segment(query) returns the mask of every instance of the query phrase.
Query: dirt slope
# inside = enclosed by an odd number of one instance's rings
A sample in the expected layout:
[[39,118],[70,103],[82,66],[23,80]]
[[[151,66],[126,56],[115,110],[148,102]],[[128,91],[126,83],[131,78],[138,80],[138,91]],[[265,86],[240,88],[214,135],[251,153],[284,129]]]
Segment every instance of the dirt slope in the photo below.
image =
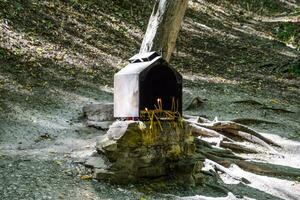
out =
[[[148,196],[131,187],[125,189],[106,185],[79,181],[77,161],[92,152],[95,139],[105,132],[87,128],[80,121],[82,106],[91,102],[112,102],[112,75],[127,63],[127,59],[138,51],[152,7],[152,2],[144,0],[135,1],[73,0],[40,1],[36,0],[14,1],[0,0],[0,156],[1,164],[0,193],[3,199],[18,199],[21,195],[29,199],[55,199],[62,198],[71,199],[94,198],[131,199]],[[252,122],[247,125],[259,130],[295,139],[300,141],[300,109],[299,48],[299,1],[266,0],[262,1],[254,0],[237,1],[233,0],[219,1],[192,0],[188,8],[172,63],[184,75],[184,101],[186,106],[193,97],[200,96],[205,101],[201,107],[186,112],[190,114],[205,115],[211,119],[216,116],[222,119],[245,118],[263,119],[274,122],[270,124]],[[221,194],[216,188],[207,193],[213,196]],[[263,192],[258,192],[260,198],[270,196]],[[49,134],[51,139],[41,139],[44,134]],[[155,193],[148,198],[162,198]],[[242,188],[233,187],[236,194]],[[245,191],[255,191],[243,186]],[[177,194],[189,195],[179,190]]]

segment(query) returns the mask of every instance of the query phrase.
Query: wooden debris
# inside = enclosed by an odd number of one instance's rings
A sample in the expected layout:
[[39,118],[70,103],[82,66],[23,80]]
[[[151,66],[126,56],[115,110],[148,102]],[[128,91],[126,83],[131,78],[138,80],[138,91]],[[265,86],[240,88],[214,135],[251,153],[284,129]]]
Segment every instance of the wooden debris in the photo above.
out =
[[[260,153],[260,151],[255,148],[258,144],[272,154],[280,155],[273,146],[280,147],[277,143],[266,137],[260,133],[246,126],[233,121],[211,121],[207,119],[193,116],[185,116],[184,121],[188,123],[192,128],[192,133],[196,136],[201,136],[196,138],[196,152],[205,157],[207,162],[214,167],[215,171],[219,171],[226,174],[232,178],[246,184],[251,183],[243,177],[239,177],[232,173],[228,168],[233,164],[247,171],[258,174],[262,174],[270,176],[281,176],[294,178],[298,178],[300,174],[300,170],[295,168],[266,163],[248,161],[233,153]],[[245,145],[237,142],[237,137],[243,140],[256,144],[255,146]],[[219,140],[218,144],[213,143],[209,143],[211,137]]]
[[189,125],[193,128],[191,130],[194,136],[199,136],[214,137],[218,137],[222,136],[221,134],[216,131],[203,127],[195,125],[196,124],[193,124]]
[[244,145],[239,144],[232,142],[221,141],[220,146],[220,147],[225,148],[231,149],[233,151],[239,153],[258,153],[260,152],[255,149],[251,148]]
[[[268,144],[280,147],[278,144],[271,140],[265,137],[259,133],[252,129],[248,127],[241,124],[236,123],[231,121],[216,121],[218,122],[202,123],[197,123],[193,122],[195,125],[209,129],[214,130],[218,132],[226,132],[233,133],[233,134],[241,136],[241,137],[246,139],[245,136],[245,134],[240,134],[239,132],[247,133],[248,134],[256,137]],[[192,123],[188,120],[184,120],[187,122]],[[247,140],[251,139],[251,137],[246,137],[248,138]]]
[[246,179],[246,178],[238,176],[231,171],[229,170],[225,167],[215,162],[210,160],[206,160],[206,162],[213,166],[215,170],[219,171],[226,174],[232,178],[241,182],[243,182],[247,184],[248,184],[251,182]]
[[267,149],[271,150],[272,153],[277,154],[279,153],[276,150],[263,140],[257,137],[246,132],[230,129],[227,129],[227,131],[246,140],[250,142],[255,143],[267,148]]
[[[269,150],[273,154],[280,155],[271,145],[279,147],[279,145],[270,139],[264,136],[258,132],[244,125],[231,121],[218,121],[217,118],[214,122],[207,119],[193,116],[184,116],[184,121],[188,123],[191,127],[193,135],[203,137],[203,139],[213,137],[220,141],[213,145],[203,140],[199,137],[197,147],[197,152],[204,156],[204,157],[217,163],[225,167],[228,167],[232,164],[236,164],[247,171],[251,171],[260,170],[259,166],[255,167],[255,164],[247,167],[242,158],[239,157],[233,154],[233,152],[240,153],[260,153],[257,149],[237,143],[235,137],[241,138],[243,140],[248,141],[252,143],[257,144]],[[224,168],[219,168],[220,171]]]
[[296,168],[278,165],[275,164],[255,162],[251,161],[246,161],[240,160],[235,163],[239,166],[239,167],[247,171],[252,172],[257,174],[261,174],[273,176],[277,176],[294,177],[300,177],[300,169]]

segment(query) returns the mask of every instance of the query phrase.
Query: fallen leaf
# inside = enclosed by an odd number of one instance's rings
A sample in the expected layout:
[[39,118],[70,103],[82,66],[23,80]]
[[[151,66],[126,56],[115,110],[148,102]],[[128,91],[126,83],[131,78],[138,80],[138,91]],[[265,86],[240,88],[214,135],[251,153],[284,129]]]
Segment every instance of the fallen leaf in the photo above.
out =
[[52,154],[57,153],[55,150],[49,150],[48,152]]
[[271,99],[270,102],[276,104],[280,103],[279,102],[279,101],[275,99]]
[[91,180],[92,178],[92,176],[90,175],[83,175],[79,178],[82,180]]
[[62,161],[57,160],[53,161],[58,165],[62,165]]

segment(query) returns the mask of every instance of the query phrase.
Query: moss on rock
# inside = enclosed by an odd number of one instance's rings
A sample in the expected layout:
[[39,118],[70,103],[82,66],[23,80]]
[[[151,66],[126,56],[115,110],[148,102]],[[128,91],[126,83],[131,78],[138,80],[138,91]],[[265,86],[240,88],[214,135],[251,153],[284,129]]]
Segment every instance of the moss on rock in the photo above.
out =
[[96,146],[98,153],[107,159],[110,166],[106,169],[95,169],[95,178],[102,180],[107,180],[114,183],[142,182],[162,178],[165,180],[174,180],[178,183],[182,183],[192,185],[198,184],[202,181],[200,170],[202,166],[203,158],[196,155],[194,139],[189,128],[185,124],[182,126],[172,125],[171,122],[160,122],[162,130],[153,125],[150,129],[150,122],[119,121],[114,123],[106,134],[98,141]]

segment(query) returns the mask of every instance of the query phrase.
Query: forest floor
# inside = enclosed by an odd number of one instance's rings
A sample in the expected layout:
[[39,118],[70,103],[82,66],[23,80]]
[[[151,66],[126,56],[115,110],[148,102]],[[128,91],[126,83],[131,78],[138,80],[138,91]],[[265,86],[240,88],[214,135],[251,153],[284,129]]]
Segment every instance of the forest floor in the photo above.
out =
[[[80,174],[89,172],[79,164],[94,151],[95,140],[106,131],[86,127],[81,120],[83,106],[90,103],[113,102],[113,74],[126,65],[128,58],[137,53],[152,9],[153,2],[144,0],[140,1],[76,1],[18,0],[14,1],[0,0],[0,199],[155,199],[176,198],[171,195],[141,190],[135,186],[115,186],[91,180],[80,180]],[[199,96],[204,102],[198,107],[184,111],[188,114],[205,116],[210,119],[217,117],[221,120],[244,119],[244,123],[258,131],[272,134],[275,139],[280,137],[293,140],[294,148],[286,149],[291,157],[299,160],[300,143],[300,41],[300,14],[299,1],[263,1],[247,0],[242,2],[236,1],[201,1],[192,0],[189,5],[171,64],[182,73],[184,80],[184,107],[194,98]],[[240,193],[255,199],[275,199],[274,194],[268,190],[254,190],[247,186],[227,184],[236,197]],[[206,190],[198,195],[213,196],[227,196],[214,187]],[[278,197],[289,199],[298,199],[284,190]],[[194,192],[178,191],[173,195],[182,196],[192,196]],[[256,159],[264,161],[266,155],[258,155]],[[277,159],[278,163],[284,165],[285,160]],[[300,180],[291,180],[298,187]],[[293,167],[300,168],[300,163],[295,162]]]

